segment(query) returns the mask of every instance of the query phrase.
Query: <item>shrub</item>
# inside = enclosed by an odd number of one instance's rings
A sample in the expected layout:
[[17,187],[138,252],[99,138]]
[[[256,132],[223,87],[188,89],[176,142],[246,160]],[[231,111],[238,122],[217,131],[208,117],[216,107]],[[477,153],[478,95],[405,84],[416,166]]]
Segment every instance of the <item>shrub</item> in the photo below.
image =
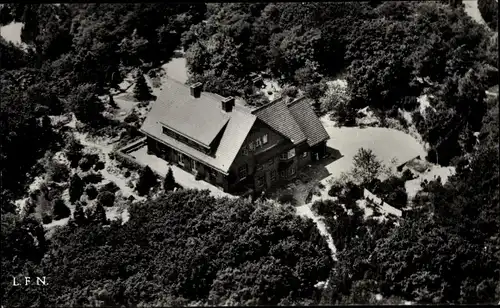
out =
[[351,182],[348,182],[346,185],[347,191],[345,197],[349,200],[359,200],[363,195],[363,190],[358,186]]
[[106,191],[110,192],[114,194],[116,192],[120,190],[120,188],[112,181],[104,185],[100,188],[99,192],[103,192]]
[[97,173],[93,172],[88,174],[83,177],[83,180],[85,184],[96,184],[102,181],[103,179],[102,175],[101,173]]
[[80,199],[80,198],[84,191],[84,186],[85,184],[81,178],[76,174],[71,178],[69,190],[70,199],[70,202],[74,202]]
[[341,184],[339,183],[333,183],[328,192],[328,195],[334,197],[332,196],[336,196],[341,193],[343,188]]
[[105,207],[112,207],[114,204],[115,198],[115,194],[111,192],[107,191],[103,191],[98,194],[97,199],[98,204],[99,204]]
[[98,161],[94,166],[94,170],[96,171],[103,170],[105,167],[105,163],[102,161]]
[[136,189],[139,195],[142,196],[147,195],[152,187],[153,187],[157,184],[157,180],[156,176],[150,168],[151,167],[147,166],[140,172],[138,182],[136,186]]
[[71,211],[68,207],[64,202],[64,201],[60,199],[56,199],[53,203],[53,216],[54,220],[59,220],[63,218],[69,217],[71,215]]
[[44,224],[48,224],[52,222],[53,220],[51,215],[47,213],[43,213],[45,214],[42,214],[42,223]]
[[293,195],[289,192],[285,192],[279,195],[278,202],[282,204],[284,204],[288,203],[292,205],[295,205],[296,203],[296,201]]
[[48,178],[53,181],[56,182],[63,182],[67,181],[68,175],[69,177],[70,172],[69,168],[65,165],[54,161],[50,161],[49,164],[47,172],[48,174]]
[[78,201],[77,201],[75,205],[75,210],[73,214],[73,220],[74,220],[76,224],[80,225],[86,222],[87,218],[84,211],[83,207],[84,205],[82,202]]
[[412,171],[408,169],[407,169],[403,172],[402,176],[402,180],[406,182],[407,181],[414,179],[414,175]]
[[323,183],[319,182],[317,186],[319,189],[324,189],[325,187],[325,185]]
[[93,185],[89,185],[86,189],[85,191],[89,199],[89,200],[93,200],[97,197],[98,193],[98,192],[95,186]]
[[70,166],[71,168],[75,168],[77,167],[79,162],[82,157],[82,152],[83,146],[71,135],[70,139],[66,148],[66,156],[70,162]]
[[[174,189],[176,184],[175,179],[173,175],[173,173],[170,167],[169,168],[164,180],[163,185],[165,191],[170,191]],[[201,177],[202,176],[198,173],[197,172],[197,176]]]
[[83,157],[80,161],[79,166],[81,170],[85,172],[86,171],[90,170],[93,164],[87,157]]
[[128,123],[132,123],[140,121],[139,120],[139,116],[135,113],[134,112],[128,115],[124,118],[124,122]]
[[128,169],[126,172],[125,170],[124,176],[125,178],[129,178],[131,175],[131,173]]

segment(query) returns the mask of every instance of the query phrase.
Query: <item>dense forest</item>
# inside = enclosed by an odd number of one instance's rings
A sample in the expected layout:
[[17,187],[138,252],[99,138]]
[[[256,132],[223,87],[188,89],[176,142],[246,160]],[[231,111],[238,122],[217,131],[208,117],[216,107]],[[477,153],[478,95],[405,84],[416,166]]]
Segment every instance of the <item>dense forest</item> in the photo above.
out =
[[[117,4],[5,4],[0,9],[0,25],[23,21],[22,40],[29,47],[24,51],[0,38],[0,130],[2,306],[123,306],[242,305],[287,305],[375,303],[400,303],[401,299],[422,303],[497,303],[500,299],[500,217],[498,149],[498,97],[487,97],[484,91],[498,84],[498,38],[489,29],[476,23],[461,10],[438,2],[370,2],[335,3]],[[185,190],[170,192],[131,205],[129,222],[108,221],[102,212],[76,211],[68,224],[48,238],[40,221],[32,215],[21,216],[12,202],[22,196],[31,180],[41,171],[38,162],[46,153],[69,145],[65,136],[51,127],[50,116],[71,112],[93,132],[114,125],[101,116],[103,106],[98,96],[108,94],[134,67],[147,71],[168,61],[181,46],[185,50],[191,81],[202,81],[206,90],[258,101],[250,74],[264,71],[284,85],[298,89],[323,105],[320,112],[348,113],[367,105],[390,117],[398,108],[412,112],[419,132],[430,147],[428,160],[456,167],[457,173],[444,185],[439,181],[430,181],[413,202],[418,205],[399,223],[363,220],[352,194],[343,195],[343,202],[352,206],[351,214],[336,202],[319,202],[312,208],[324,217],[338,247],[338,261],[333,261],[326,242],[311,220],[295,216],[293,208],[259,200],[255,202],[239,199],[217,199],[204,192]],[[348,98],[337,104],[323,101],[326,81],[340,76],[348,81]],[[50,286],[13,287],[11,277],[46,276]],[[425,93],[433,97],[426,118],[415,113],[416,98]],[[313,285],[328,279],[323,290]],[[384,296],[380,302],[375,299],[376,293]]]

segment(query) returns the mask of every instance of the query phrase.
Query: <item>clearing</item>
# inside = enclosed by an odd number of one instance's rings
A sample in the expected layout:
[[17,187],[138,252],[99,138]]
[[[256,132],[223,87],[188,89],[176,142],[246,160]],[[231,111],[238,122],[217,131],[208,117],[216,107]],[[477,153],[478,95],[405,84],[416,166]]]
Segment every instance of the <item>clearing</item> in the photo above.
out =
[[29,46],[27,45],[21,41],[21,30],[24,25],[23,23],[19,22],[13,22],[9,24],[4,26],[0,26],[0,36],[4,38],[7,42],[10,42],[24,50]]
[[476,0],[467,0],[463,1],[465,13],[478,23],[486,26],[486,24],[483,18],[482,17],[480,12],[478,8],[478,1]]

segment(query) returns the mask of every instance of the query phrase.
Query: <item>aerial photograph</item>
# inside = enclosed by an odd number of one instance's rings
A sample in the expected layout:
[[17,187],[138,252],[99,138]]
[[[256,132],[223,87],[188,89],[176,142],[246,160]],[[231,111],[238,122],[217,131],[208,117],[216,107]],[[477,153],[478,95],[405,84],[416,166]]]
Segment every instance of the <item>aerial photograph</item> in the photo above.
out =
[[0,3],[0,111],[1,307],[118,307],[404,305],[441,304],[500,304],[500,238],[498,0],[372,1],[331,2],[208,2],[52,3]]

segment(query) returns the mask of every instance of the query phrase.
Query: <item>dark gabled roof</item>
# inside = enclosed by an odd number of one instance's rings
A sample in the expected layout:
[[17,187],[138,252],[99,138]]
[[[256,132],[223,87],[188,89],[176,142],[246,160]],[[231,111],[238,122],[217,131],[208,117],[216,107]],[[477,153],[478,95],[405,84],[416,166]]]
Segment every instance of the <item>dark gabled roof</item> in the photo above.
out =
[[[284,99],[280,98],[266,105],[252,111],[237,104],[233,108],[232,112],[224,112],[221,107],[222,96],[210,93],[202,92],[199,98],[192,97],[188,86],[172,79],[167,79],[162,85],[162,91],[153,105],[140,129],[143,133],[168,145],[183,153],[196,159],[224,173],[228,172],[242,145],[258,118],[271,128],[290,140],[294,144],[306,142],[311,146],[330,138],[309,103],[306,99],[300,98],[288,104]],[[163,133],[163,125],[184,136],[204,146],[210,146],[218,136],[222,135],[213,155],[209,155],[175,139]]]
[[312,108],[310,101],[304,97],[302,97],[290,103],[288,107],[293,117],[303,131],[307,138],[307,142],[309,146],[313,146],[325,140],[329,140],[329,136],[324,127]]
[[286,137],[294,144],[298,144],[306,140],[306,136],[292,115],[283,98],[279,98],[251,112],[259,119],[268,125],[273,129]]
[[[227,172],[235,158],[244,141],[254,124],[256,117],[245,110],[241,110],[237,104],[230,113],[221,110],[221,101],[212,94],[203,92],[199,98],[193,98],[190,94],[190,90],[188,86],[172,79],[167,79],[162,85],[162,91],[153,105],[140,129],[143,133],[172,146],[178,150],[199,160],[223,172]],[[213,156],[204,153],[164,134],[162,128],[163,124],[200,143],[209,145],[219,133],[223,133],[221,139]]]

